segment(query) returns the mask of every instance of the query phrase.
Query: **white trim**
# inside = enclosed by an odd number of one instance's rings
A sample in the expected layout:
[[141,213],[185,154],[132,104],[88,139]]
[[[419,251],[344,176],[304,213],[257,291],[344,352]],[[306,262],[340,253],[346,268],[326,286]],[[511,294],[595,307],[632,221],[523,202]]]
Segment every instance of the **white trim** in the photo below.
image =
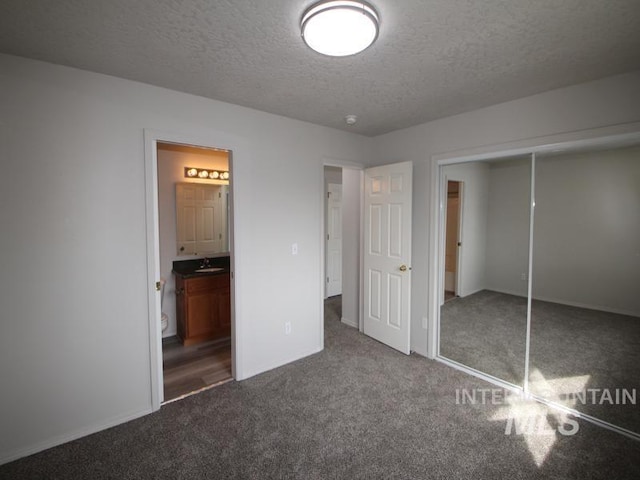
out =
[[344,317],[341,317],[341,322],[351,327],[358,329],[358,322],[348,319]]
[[441,183],[440,166],[439,162],[434,160],[431,164],[431,192],[429,236],[429,251],[431,260],[428,264],[428,280],[429,290],[427,293],[429,303],[428,306],[428,315],[426,319],[427,339],[427,358],[436,359],[439,355],[440,346],[439,343],[439,314],[440,310],[439,293],[439,281],[440,261],[439,231],[441,223],[442,208],[443,208],[441,197]]
[[319,285],[320,289],[319,300],[318,351],[324,350],[324,302],[326,298],[326,260],[325,249],[326,227],[325,198],[324,192],[325,188],[325,166],[335,166],[335,165],[324,162],[320,166],[321,171],[320,180],[320,200],[319,204],[320,210],[320,270],[321,275]]
[[610,423],[593,416],[565,406],[561,404],[551,401],[543,397],[530,393],[528,397],[553,409],[567,413],[601,427],[620,434],[637,441],[640,441],[640,434],[619,426]]
[[[581,308],[589,310],[594,310],[600,312],[636,317],[640,317],[640,312],[617,309],[595,305],[587,304],[579,302],[574,302],[551,297],[532,296],[532,300],[557,304],[567,306]],[[517,291],[499,288],[495,288],[489,285],[484,290],[510,295],[525,299],[528,297]]]
[[149,316],[150,362],[151,410],[155,411],[159,409],[164,399],[163,384],[162,351],[162,337],[160,317],[161,308],[160,303],[160,294],[155,287],[155,283],[160,281],[159,227],[157,153],[157,136],[152,131],[144,130],[145,158],[146,222],[147,257],[147,284]]
[[601,306],[569,301],[547,297],[543,297],[535,296],[532,300],[547,302],[562,305],[592,310],[620,315],[636,317],[640,317],[640,312],[636,312],[625,310],[606,307]]
[[365,214],[364,210],[365,190],[365,170],[363,167],[360,171],[360,231],[359,254],[359,307],[358,330],[364,334],[364,267],[363,269],[364,261],[364,232]]
[[[285,365],[291,364],[301,359],[298,353],[293,355],[288,356],[284,359],[279,359],[273,362],[265,363],[260,364],[258,368],[249,369],[245,369],[244,374],[242,380],[250,378],[254,376],[262,374],[281,367]],[[321,352],[324,350],[321,348],[317,348],[312,350],[307,354],[305,354],[305,358]]]
[[527,306],[526,323],[525,346],[525,358],[524,369],[523,388],[525,397],[529,396],[529,374],[530,352],[530,341],[532,314],[532,293],[533,277],[532,273],[533,269],[533,250],[534,228],[535,202],[535,168],[536,154],[532,153],[530,159],[530,209],[528,257],[527,290]]
[[88,427],[78,429],[71,432],[56,436],[45,441],[33,444],[25,448],[21,448],[8,452],[0,458],[0,466],[18,459],[32,455],[43,451],[93,434],[139,418],[152,413],[152,409],[149,408],[114,417],[106,421],[95,424]]
[[474,290],[471,290],[470,292],[463,296],[461,295],[457,295],[458,297],[463,298],[470,296],[485,290],[489,290],[486,288],[478,288]]
[[591,148],[605,146],[632,144],[640,142],[640,122],[630,123],[606,127],[532,138],[518,141],[455,151],[433,155],[431,160],[439,165],[437,166],[453,163],[463,163],[481,160],[497,159],[534,153],[546,153],[583,148]]
[[163,401],[162,338],[160,318],[160,292],[155,291],[155,282],[160,281],[159,246],[158,178],[157,165],[157,142],[165,142],[229,150],[229,169],[231,176],[229,198],[231,215],[230,222],[231,302],[232,327],[231,336],[232,362],[232,377],[238,380],[245,378],[241,359],[242,333],[236,300],[238,297],[236,260],[237,243],[234,234],[235,206],[235,177],[233,165],[233,155],[239,144],[238,142],[180,133],[163,132],[145,128],[144,133],[145,157],[146,224],[147,238],[147,262],[148,302],[149,314],[151,411],[157,411],[161,406]]
[[438,356],[435,360],[470,375],[511,391],[522,393],[523,389],[522,387],[503,380],[463,364],[442,356]]

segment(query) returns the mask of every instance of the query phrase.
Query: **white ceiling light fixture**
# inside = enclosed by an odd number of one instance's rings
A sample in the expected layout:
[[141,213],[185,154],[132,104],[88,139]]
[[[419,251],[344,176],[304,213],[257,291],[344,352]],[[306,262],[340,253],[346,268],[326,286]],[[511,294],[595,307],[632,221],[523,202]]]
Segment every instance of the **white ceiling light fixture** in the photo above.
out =
[[353,55],[364,50],[372,44],[377,38],[379,29],[379,18],[375,10],[369,5],[360,1],[323,1],[313,5],[305,11],[301,23],[302,36],[306,44],[315,51],[325,55],[339,57]]

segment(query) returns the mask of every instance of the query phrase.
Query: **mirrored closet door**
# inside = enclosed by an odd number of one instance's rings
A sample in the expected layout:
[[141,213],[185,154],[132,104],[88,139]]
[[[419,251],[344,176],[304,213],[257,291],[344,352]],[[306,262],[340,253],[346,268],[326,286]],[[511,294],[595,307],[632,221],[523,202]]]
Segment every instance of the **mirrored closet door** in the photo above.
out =
[[530,393],[640,434],[640,409],[637,404],[637,393],[640,389],[640,147],[625,147],[537,156],[535,184],[535,223],[533,239],[533,288],[529,385]]
[[440,356],[488,375],[512,385],[522,387],[525,373],[525,354],[529,244],[531,161],[529,156],[514,158],[447,165],[442,168],[442,181],[447,193],[443,198],[444,254],[445,260],[440,315]]
[[[546,402],[568,408],[599,423],[640,439],[640,281],[640,134],[593,141],[561,148],[532,150],[521,156],[455,163],[447,161],[440,165],[439,278],[440,304],[438,358],[499,385],[516,387]],[[527,339],[527,322],[531,330]]]

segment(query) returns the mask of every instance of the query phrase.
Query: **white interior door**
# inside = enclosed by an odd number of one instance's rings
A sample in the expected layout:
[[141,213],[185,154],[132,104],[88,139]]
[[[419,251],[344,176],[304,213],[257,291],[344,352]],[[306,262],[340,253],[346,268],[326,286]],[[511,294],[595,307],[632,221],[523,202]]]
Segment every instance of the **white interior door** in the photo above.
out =
[[226,194],[223,200],[221,186],[190,183],[176,183],[177,238],[179,254],[204,255],[225,251],[226,228],[224,210],[226,206]]
[[327,281],[326,296],[329,297],[342,294],[342,184],[328,184],[327,209]]
[[365,170],[364,229],[364,333],[406,354],[410,354],[410,299],[411,277],[411,232],[412,198],[412,162],[406,162],[382,166]]

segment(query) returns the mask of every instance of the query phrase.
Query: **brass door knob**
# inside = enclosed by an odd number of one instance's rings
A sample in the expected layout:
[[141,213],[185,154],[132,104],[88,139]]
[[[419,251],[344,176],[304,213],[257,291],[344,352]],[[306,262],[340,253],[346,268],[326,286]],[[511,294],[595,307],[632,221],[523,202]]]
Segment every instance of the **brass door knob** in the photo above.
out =
[[400,271],[403,272],[407,271],[407,266],[403,264],[399,268]]

